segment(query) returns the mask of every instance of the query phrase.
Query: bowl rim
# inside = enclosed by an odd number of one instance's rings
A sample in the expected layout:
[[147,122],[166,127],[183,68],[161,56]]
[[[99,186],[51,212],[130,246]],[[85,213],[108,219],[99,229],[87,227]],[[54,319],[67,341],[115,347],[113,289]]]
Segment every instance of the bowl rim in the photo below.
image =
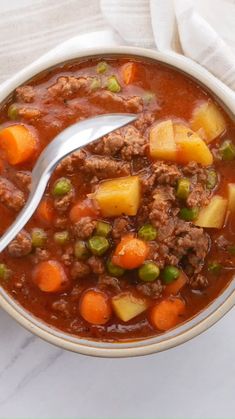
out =
[[[81,338],[61,331],[50,326],[27,311],[0,286],[0,306],[25,328],[48,342],[65,349],[82,354],[100,357],[128,357],[146,355],[162,351],[179,345],[200,334],[210,327],[226,314],[235,304],[235,283],[234,278],[218,297],[204,309],[188,321],[169,331],[154,337],[137,340],[121,342],[105,342]],[[194,78],[199,83],[212,92],[235,118],[235,93],[202,67],[189,59],[174,53],[164,53],[143,48],[125,47],[118,47],[109,47],[91,48],[84,50],[75,48],[71,50],[61,51],[57,54],[45,56],[24,69],[0,86],[0,102],[3,102],[14,89],[38,74],[52,67],[74,59],[85,59],[91,57],[112,55],[126,56],[133,56],[151,59],[169,65]]]

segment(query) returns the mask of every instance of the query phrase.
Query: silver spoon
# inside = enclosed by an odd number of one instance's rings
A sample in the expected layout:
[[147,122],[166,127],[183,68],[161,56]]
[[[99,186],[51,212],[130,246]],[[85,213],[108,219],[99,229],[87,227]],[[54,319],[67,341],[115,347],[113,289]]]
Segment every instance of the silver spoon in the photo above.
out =
[[132,114],[106,114],[81,121],[72,125],[60,133],[43,151],[38,159],[36,164],[32,172],[31,192],[25,205],[12,224],[0,239],[0,251],[1,253],[23,228],[33,214],[39,204],[51,175],[58,164],[61,160],[71,153],[91,143],[105,135],[137,119],[137,116]]

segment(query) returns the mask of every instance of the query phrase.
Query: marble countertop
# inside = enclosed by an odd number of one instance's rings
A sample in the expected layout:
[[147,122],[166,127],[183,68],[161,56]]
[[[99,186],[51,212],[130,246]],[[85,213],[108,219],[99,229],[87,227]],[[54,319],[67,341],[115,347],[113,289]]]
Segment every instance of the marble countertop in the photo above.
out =
[[67,352],[48,344],[26,331],[0,309],[0,419],[34,418],[82,419],[139,418],[164,418],[214,419],[221,418],[234,419],[235,405],[235,310],[231,311],[218,323],[202,335],[179,347],[165,352],[145,357],[128,359],[106,359],[92,358]]

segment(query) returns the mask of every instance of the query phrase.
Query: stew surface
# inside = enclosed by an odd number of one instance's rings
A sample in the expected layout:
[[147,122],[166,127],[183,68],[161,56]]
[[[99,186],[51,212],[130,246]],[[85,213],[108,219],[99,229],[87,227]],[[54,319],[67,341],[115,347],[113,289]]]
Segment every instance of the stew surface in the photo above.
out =
[[70,62],[47,71],[17,89],[0,109],[0,235],[9,227],[24,204],[30,189],[31,171],[40,152],[60,131],[76,121],[99,114],[119,112],[137,113],[139,117],[137,121],[103,138],[92,145],[68,157],[58,166],[51,179],[44,197],[36,212],[25,228],[0,256],[0,283],[23,307],[52,326],[74,335],[104,340],[121,340],[142,338],[159,334],[192,317],[214,300],[233,278],[235,266],[235,147],[235,128],[233,123],[211,96],[185,75],[163,65],[146,60],[110,57]]

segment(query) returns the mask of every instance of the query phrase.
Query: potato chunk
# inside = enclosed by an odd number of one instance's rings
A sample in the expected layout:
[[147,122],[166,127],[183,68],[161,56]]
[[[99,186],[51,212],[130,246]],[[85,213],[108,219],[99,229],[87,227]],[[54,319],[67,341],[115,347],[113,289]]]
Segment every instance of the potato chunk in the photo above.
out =
[[228,186],[228,209],[232,212],[234,213],[235,211],[235,184],[233,183],[229,183]]
[[172,120],[166,120],[154,125],[150,131],[150,154],[152,158],[157,159],[169,160],[176,161],[177,157],[177,149],[174,137],[174,133]]
[[132,216],[136,215],[139,207],[140,201],[140,181],[138,176],[129,176],[127,177],[118,178],[111,180],[105,181],[100,184],[97,190],[93,195],[99,206],[101,211],[102,215],[108,217],[118,216],[123,214]]
[[207,145],[199,135],[183,124],[173,124],[172,120],[166,120],[154,125],[150,131],[150,154],[152,158],[157,159],[170,160],[179,163],[186,164],[191,161],[194,161],[203,165],[203,166],[207,166],[211,165],[213,161],[213,157]]
[[201,139],[199,135],[187,127],[183,125],[175,124],[174,126],[175,140],[178,150],[177,161],[181,163],[186,164],[191,161],[194,161],[204,166],[210,166],[213,162],[213,156],[211,152],[205,142]]
[[220,196],[219,195],[215,195],[211,200],[209,204],[205,207],[200,210],[199,215],[195,222],[196,225],[200,227],[209,228],[222,228],[224,223],[227,207],[228,201]]
[[216,105],[213,102],[209,101],[201,104],[194,110],[191,122],[191,126],[194,131],[200,131],[205,139],[208,143],[212,141],[222,133],[226,128],[226,123],[223,115]]
[[127,293],[122,293],[112,298],[112,305],[114,310],[116,314],[122,321],[127,322],[138,315],[145,311],[148,307],[148,305],[145,299],[139,298],[136,297],[129,292],[125,292]]

